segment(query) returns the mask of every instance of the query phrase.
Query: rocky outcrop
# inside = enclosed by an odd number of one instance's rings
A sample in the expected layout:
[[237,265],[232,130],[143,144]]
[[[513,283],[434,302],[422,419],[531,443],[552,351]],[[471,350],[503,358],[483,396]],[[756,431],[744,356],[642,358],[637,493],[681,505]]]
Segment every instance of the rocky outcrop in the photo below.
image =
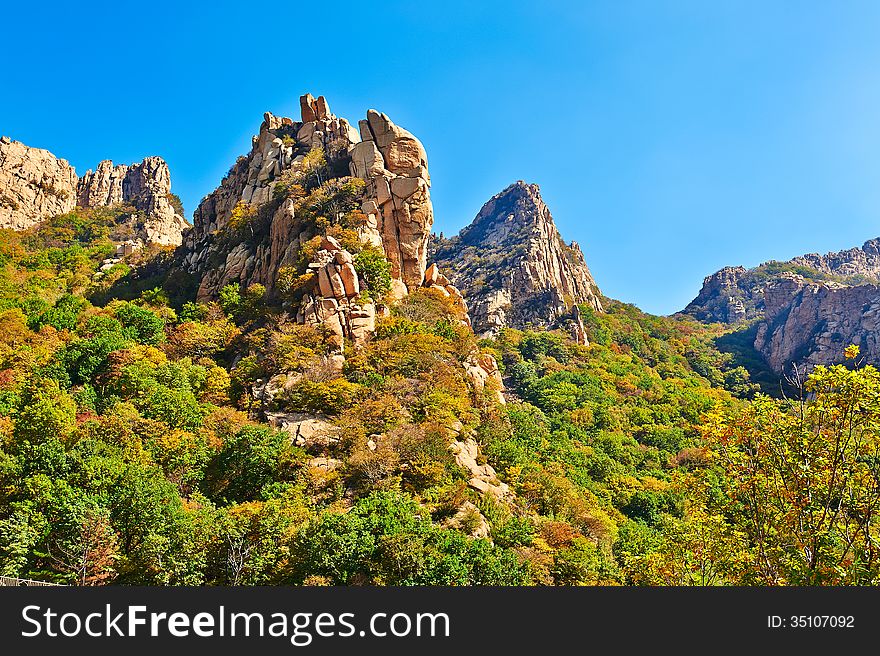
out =
[[498,403],[505,404],[506,400],[503,393],[503,380],[496,360],[491,354],[481,353],[472,356],[464,361],[463,366],[473,388],[478,394],[482,394],[488,386],[495,393]]
[[777,374],[788,374],[794,365],[809,368],[814,365],[842,362],[844,349],[850,344],[857,344],[866,360],[873,363],[880,363],[880,287],[873,284],[850,286],[833,282],[815,282],[793,274],[785,274],[768,284],[764,290],[765,306],[765,317],[758,327],[754,346]]
[[572,338],[577,345],[588,346],[589,342],[584,324],[581,310],[579,305],[575,305],[569,323],[569,331]]
[[217,189],[203,199],[194,214],[193,230],[187,235],[187,245],[191,256],[188,262],[192,267],[202,262],[203,251],[199,248],[207,240],[226,226],[236,205],[242,203],[254,207],[266,205],[272,200],[274,188],[285,171],[300,169],[308,152],[314,148],[322,147],[332,168],[347,168],[348,149],[359,140],[358,132],[345,119],[334,116],[322,96],[317,101],[309,95],[301,97],[303,121],[298,122],[266,112],[257,135],[253,137],[249,155],[239,157]]
[[460,289],[467,304],[475,332],[486,336],[495,334],[504,327],[550,326],[569,316],[575,304],[583,304],[602,312],[601,295],[577,243],[564,243],[537,186],[519,181],[495,196],[485,204],[472,223],[452,239],[438,239],[433,248],[433,258],[440,270],[445,271],[456,289]]
[[77,178],[75,171],[65,160],[57,158],[47,150],[32,148],[3,136],[0,140],[0,227],[18,230],[26,229],[45,219],[71,211],[75,207]]
[[426,269],[423,285],[423,287],[433,290],[442,295],[452,300],[453,307],[465,325],[470,326],[471,323],[466,302],[463,296],[458,288],[451,284],[450,280],[440,272],[436,264],[433,264]]
[[71,211],[74,207],[91,208],[119,205],[131,205],[137,211],[123,220],[142,242],[178,246],[182,241],[182,233],[189,226],[172,202],[170,173],[167,165],[161,157],[150,157],[135,165],[115,165],[109,160],[102,161],[94,172],[89,170],[82,178],[78,178],[73,167],[45,150],[32,148],[3,136],[0,140],[0,226],[19,230],[28,228],[48,218]]
[[816,282],[835,282],[850,285],[880,282],[880,239],[871,239],[861,247],[821,255],[814,253],[799,256],[784,262],[770,261],[750,269],[741,266],[727,267],[705,278],[699,294],[682,312],[704,322],[738,323],[762,317],[764,310],[764,290],[766,285],[788,274],[797,274]]
[[376,310],[375,303],[358,300],[361,292],[358,275],[354,268],[352,255],[347,251],[332,237],[324,237],[320,249],[308,267],[314,278],[311,291],[307,293],[297,315],[297,323],[321,327],[328,332],[327,341],[334,351],[341,352],[347,338],[356,346],[363,345],[375,331]]
[[428,243],[433,223],[433,211],[429,193],[430,181],[425,150],[420,141],[407,131],[396,125],[384,114],[369,109],[366,120],[359,121],[361,141],[351,149],[351,174],[367,181],[367,193],[373,203],[364,206],[364,211],[377,226],[386,254],[392,266],[391,276],[411,289],[422,284],[425,272]]
[[127,219],[140,239],[147,243],[166,245],[181,245],[184,230],[189,227],[183,216],[176,210],[172,202],[170,171],[165,161],[159,157],[148,157],[139,163],[128,165],[115,165],[109,160],[102,160],[95,171],[89,170],[77,183],[77,203],[80,207],[89,208],[118,205],[132,205],[137,212]]
[[877,346],[879,324],[876,319],[880,278],[880,238],[867,241],[862,247],[822,255],[811,253],[783,262],[771,261],[750,269],[742,267],[727,267],[706,278],[699,295],[682,311],[702,321],[734,324],[753,320],[755,333],[754,347],[776,375],[788,375],[794,365],[808,369],[815,364],[827,364],[842,361],[844,348],[851,343],[858,344],[867,361],[880,365],[880,350]]
[[[334,116],[325,98],[306,95],[300,98],[301,121],[266,113],[249,154],[238,159],[218,188],[204,199],[195,212],[193,229],[187,234],[182,266],[200,278],[198,297],[204,299],[215,297],[225,284],[237,283],[244,287],[262,283],[273,297],[281,268],[295,266],[301,247],[321,231],[297,217],[293,199],[278,199],[276,186],[300,172],[310,152],[320,147],[327,161],[326,174],[331,179],[361,178],[366,183],[360,208],[365,221],[355,229],[361,242],[382,249],[391,263],[394,292],[398,297],[423,283],[426,266],[426,252],[433,215],[428,189],[430,182],[424,148],[412,134],[396,125],[385,115],[371,109],[357,131],[346,119]],[[235,239],[226,228],[236,206],[254,214],[257,227],[249,239]],[[320,316],[333,309],[326,306],[308,314]]]
[[824,255],[812,253],[793,258],[790,262],[796,265],[804,266],[830,276],[861,279],[865,281],[880,281],[880,239],[872,239],[865,242],[862,247],[849,249],[837,252],[831,252]]
[[453,516],[446,520],[443,524],[444,528],[449,528],[466,532],[470,536],[478,539],[482,538],[491,539],[491,525],[476,505],[469,501],[465,501],[457,510]]
[[450,444],[449,449],[453,455],[457,464],[465,469],[469,475],[468,486],[484,495],[490,495],[499,500],[507,498],[512,494],[508,485],[498,479],[497,474],[493,467],[487,463],[480,464],[480,461],[484,460],[481,456],[479,446],[473,438],[468,438],[463,440],[455,440]]
[[338,442],[340,429],[328,421],[323,417],[301,413],[267,412],[266,417],[269,425],[290,435],[293,444],[307,450],[316,448],[321,449],[328,448]]
[[682,311],[701,321],[708,322],[735,323],[754,318],[760,314],[763,309],[763,286],[760,279],[750,273],[744,266],[726,267],[704,279],[699,295]]

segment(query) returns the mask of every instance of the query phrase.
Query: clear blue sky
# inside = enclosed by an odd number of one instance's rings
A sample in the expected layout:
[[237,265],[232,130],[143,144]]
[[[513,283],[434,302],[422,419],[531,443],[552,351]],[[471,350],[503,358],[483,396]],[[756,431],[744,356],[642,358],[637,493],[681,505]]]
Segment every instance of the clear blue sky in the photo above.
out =
[[602,291],[658,314],[679,310],[696,294],[705,275],[727,264],[746,264],[853,246],[880,232],[880,2],[758,1],[448,2],[390,3],[218,2],[7,3],[0,49],[4,68],[0,84],[0,132],[68,159],[80,174],[106,157],[124,163],[158,153],[170,163],[173,185],[190,215],[201,197],[215,187],[237,155],[245,153],[265,111],[297,117],[297,97],[306,91],[327,96],[334,112],[355,121],[373,106],[418,135],[428,148],[437,228],[451,234],[470,221],[485,200],[517,178],[539,184],[565,238],[579,240]]

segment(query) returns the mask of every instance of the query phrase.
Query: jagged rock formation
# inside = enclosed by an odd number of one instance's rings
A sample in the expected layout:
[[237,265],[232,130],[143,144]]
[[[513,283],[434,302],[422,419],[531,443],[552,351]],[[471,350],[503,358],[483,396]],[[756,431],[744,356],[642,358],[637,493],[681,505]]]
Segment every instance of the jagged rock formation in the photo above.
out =
[[115,165],[109,160],[102,160],[95,171],[89,170],[77,183],[77,203],[80,207],[89,208],[126,204],[134,207],[138,212],[128,219],[136,233],[144,242],[165,245],[181,245],[184,230],[189,227],[183,216],[178,213],[171,201],[171,183],[170,172],[166,162],[161,157],[148,157],[139,163],[130,165]]
[[[275,203],[272,192],[284,172],[300,170],[308,152],[318,146],[322,148],[332,169],[347,172],[349,148],[359,135],[348,122],[332,115],[323,97],[316,101],[309,95],[301,99],[303,117],[308,120],[300,122],[266,112],[258,134],[253,139],[251,153],[239,158],[216,190],[204,198],[194,213],[193,229],[187,233],[183,266],[201,277],[198,295],[200,299],[214,298],[227,283],[238,283],[243,287],[260,283],[273,293],[279,270],[294,261],[302,245],[315,235],[313,227],[302,225],[296,220],[293,199],[289,198],[279,204]],[[240,202],[266,215],[268,235],[258,243],[240,241],[231,247],[222,237],[234,209]]]
[[701,321],[708,322],[735,323],[757,317],[763,309],[763,281],[750,274],[746,267],[739,266],[735,267],[726,267],[704,279],[699,295],[682,311]]
[[367,192],[374,202],[362,208],[373,222],[374,218],[388,258],[392,266],[392,277],[410,288],[419,286],[424,281],[428,242],[433,221],[433,211],[429,196],[430,178],[427,167],[427,155],[420,141],[407,131],[397,126],[384,114],[369,109],[366,120],[358,121],[362,141],[354,146],[351,152],[351,174],[368,181]]
[[360,288],[358,275],[354,268],[352,255],[347,251],[332,237],[324,237],[315,258],[308,268],[315,275],[316,283],[301,304],[297,317],[298,323],[322,327],[329,332],[327,342],[336,352],[342,352],[347,337],[356,346],[363,344],[375,330],[376,308],[373,302],[359,302]]
[[452,239],[435,241],[433,258],[466,300],[475,332],[485,335],[495,334],[504,327],[548,326],[570,315],[574,304],[585,304],[597,311],[602,311],[601,295],[577,243],[568,245],[563,242],[537,185],[518,181],[495,196],[484,205],[472,223]]
[[800,256],[786,262],[768,262],[751,269],[741,267],[727,267],[706,278],[699,295],[682,311],[702,321],[732,323],[758,321],[754,346],[776,374],[788,374],[793,366],[808,366],[842,361],[842,350],[850,343],[858,344],[869,361],[880,364],[880,350],[877,346],[879,324],[875,315],[880,299],[877,285],[880,281],[880,238],[866,241],[862,247],[821,255],[813,253]]
[[880,281],[880,238],[867,241],[862,247],[821,255],[814,253],[799,256],[785,262],[769,261],[751,269],[740,266],[726,267],[705,278],[699,295],[682,311],[701,321],[729,323],[752,320],[762,316],[764,309],[764,287],[786,273],[798,274],[809,280],[835,282],[852,285]]
[[[423,283],[428,242],[433,215],[428,189],[430,182],[425,151],[419,140],[382,114],[371,109],[356,131],[346,119],[333,116],[325,98],[306,95],[300,99],[301,121],[266,113],[258,135],[253,140],[251,152],[237,161],[219,187],[202,201],[195,213],[193,229],[187,234],[183,267],[200,277],[199,298],[214,298],[225,284],[236,282],[245,287],[259,282],[274,294],[280,268],[292,265],[303,244],[317,234],[314,226],[299,222],[292,199],[279,202],[273,192],[285,174],[299,172],[308,153],[319,146],[324,152],[330,177],[342,179],[349,175],[364,180],[366,186],[361,206],[365,220],[356,230],[361,241],[383,249],[391,264],[395,295],[400,296]],[[260,215],[268,230],[260,241],[239,241],[230,247],[225,230],[236,207],[244,204]]]
[[26,229],[45,219],[71,211],[75,207],[77,178],[74,168],[65,160],[57,158],[47,150],[32,148],[3,136],[0,140],[0,227],[18,230]]
[[171,181],[168,166],[161,157],[149,157],[139,164],[114,166],[110,160],[102,161],[94,172],[90,170],[80,179],[67,161],[56,157],[48,151],[29,147],[3,136],[0,140],[0,227],[23,230],[53,216],[71,211],[75,206],[90,208],[118,205],[132,205],[136,211],[124,221],[143,242],[178,246],[182,241],[182,233],[189,226],[170,200]]
[[793,365],[806,366],[839,362],[843,360],[843,351],[850,343],[859,345],[863,356],[872,363],[880,363],[880,286],[872,284],[850,286],[833,282],[815,282],[793,274],[784,274],[777,280],[768,283],[764,291],[765,303],[765,316],[758,328],[755,344],[773,370],[780,374],[787,373]]
[[876,280],[880,281],[880,239],[872,239],[865,242],[862,247],[835,252],[831,252],[824,255],[812,253],[793,258],[790,262],[796,265],[804,266],[829,276],[864,279],[866,281]]
[[463,318],[463,322],[470,327],[471,323],[467,305],[460,291],[451,282],[446,276],[440,273],[436,263],[428,267],[424,275],[423,287],[433,290],[452,300],[454,307]]

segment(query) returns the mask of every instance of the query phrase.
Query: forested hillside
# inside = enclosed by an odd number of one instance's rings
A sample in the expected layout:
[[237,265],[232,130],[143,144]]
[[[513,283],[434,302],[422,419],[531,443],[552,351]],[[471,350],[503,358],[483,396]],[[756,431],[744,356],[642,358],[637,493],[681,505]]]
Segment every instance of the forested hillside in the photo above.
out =
[[[517,270],[541,272],[528,278],[529,314],[494,303],[493,330],[475,336],[462,292],[426,258],[433,216],[425,150],[415,137],[372,109],[358,130],[331,114],[324,98],[302,97],[302,122],[266,115],[251,152],[237,161],[216,191],[204,199],[178,248],[153,241],[136,245],[135,209],[119,203],[72,209],[19,230],[0,231],[0,575],[80,585],[508,585],[875,584],[880,567],[876,545],[880,472],[880,373],[863,363],[858,346],[840,347],[839,365],[816,367],[808,378],[789,381],[786,397],[749,340],[728,325],[649,315],[571,280],[592,281],[580,251],[564,244],[534,186],[514,185],[532,199],[487,213],[495,230],[551,235],[560,247],[517,253]],[[492,297],[514,305],[519,290],[497,275]],[[481,295],[469,265],[457,272]],[[584,288],[579,301],[563,290]],[[486,257],[477,274],[492,274]]]

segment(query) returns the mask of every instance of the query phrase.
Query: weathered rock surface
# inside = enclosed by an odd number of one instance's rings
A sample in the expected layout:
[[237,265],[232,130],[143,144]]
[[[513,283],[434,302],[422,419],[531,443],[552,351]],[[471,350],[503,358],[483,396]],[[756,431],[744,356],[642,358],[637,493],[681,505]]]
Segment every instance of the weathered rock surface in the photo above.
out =
[[880,281],[880,239],[872,239],[865,242],[862,247],[849,249],[837,252],[831,252],[824,255],[812,253],[796,257],[791,260],[793,264],[805,266],[830,276],[863,278],[867,281]]
[[809,369],[812,365],[842,362],[844,349],[850,344],[859,344],[862,356],[872,363],[880,363],[880,287],[873,284],[849,286],[833,282],[815,282],[793,274],[784,274],[765,287],[765,318],[758,327],[755,344],[773,370],[780,374],[789,374],[794,364]]
[[453,306],[461,318],[463,323],[470,327],[471,323],[466,302],[459,289],[453,285],[449,279],[441,273],[436,264],[430,264],[425,273],[425,277],[423,283],[423,287],[433,290],[452,300]]
[[490,354],[484,353],[470,357],[463,363],[466,373],[477,394],[483,393],[487,386],[496,393],[499,404],[505,404],[506,400],[503,393],[503,381],[496,359]]
[[727,267],[705,278],[699,295],[682,311],[701,321],[728,323],[736,323],[762,316],[764,309],[764,288],[767,283],[777,280],[784,274],[793,273],[818,281],[841,282],[849,285],[876,282],[880,282],[880,239],[871,239],[861,247],[821,255],[814,253],[799,256],[785,262],[770,261],[750,269],[741,266]]
[[268,422],[271,426],[289,434],[295,445],[307,449],[315,447],[326,448],[338,442],[339,428],[322,417],[301,413],[267,412],[266,417]]
[[109,160],[102,160],[95,171],[89,170],[77,183],[77,203],[80,207],[91,208],[124,204],[132,205],[137,211],[130,219],[137,234],[144,242],[165,245],[181,245],[183,233],[189,226],[182,215],[178,213],[171,201],[171,178],[167,163],[160,157],[148,157],[139,163],[128,165],[115,165]]
[[821,255],[813,253],[800,256],[786,262],[768,262],[751,269],[740,267],[727,267],[706,278],[699,295],[682,311],[702,321],[730,323],[757,321],[754,346],[777,375],[789,374],[794,365],[808,369],[813,365],[840,362],[843,358],[843,349],[850,343],[858,344],[867,361],[880,365],[880,351],[877,347],[879,325],[875,315],[880,298],[877,285],[880,281],[880,238],[866,241],[862,247]]
[[490,538],[491,526],[486,518],[480,511],[476,505],[469,501],[465,501],[458,509],[455,514],[443,523],[443,527],[464,531],[473,538]]
[[420,141],[407,131],[393,123],[386,115],[369,109],[366,120],[359,121],[361,140],[351,151],[351,174],[367,181],[367,194],[375,204],[378,212],[366,214],[376,221],[386,254],[392,266],[392,276],[411,289],[422,284],[425,272],[428,243],[433,223],[433,211],[429,193],[430,183],[426,152]]
[[0,140],[0,227],[18,230],[26,229],[50,217],[71,211],[75,207],[77,178],[75,171],[65,160],[57,158],[47,150],[32,148],[3,136]]
[[468,486],[482,494],[489,494],[500,500],[512,495],[508,485],[498,480],[495,469],[487,464],[480,464],[480,454],[479,445],[471,437],[464,440],[455,440],[449,447],[455,458],[456,463],[468,471],[470,475]]
[[754,318],[760,314],[763,309],[763,284],[744,267],[726,267],[704,279],[699,295],[682,311],[701,321],[709,322],[736,323],[740,321]]
[[351,340],[356,347],[364,344],[375,331],[376,311],[374,302],[359,302],[360,288],[358,276],[353,265],[353,257],[333,237],[324,237],[321,246],[309,268],[315,279],[311,290],[304,299],[297,315],[298,323],[322,327],[328,332],[327,341],[335,351],[342,352],[346,339]]
[[110,160],[102,161],[95,171],[88,171],[82,178],[78,178],[73,167],[45,150],[32,148],[3,136],[0,140],[0,228],[25,229],[53,216],[71,211],[75,206],[90,208],[125,204],[133,206],[137,211],[126,220],[141,242],[178,246],[182,241],[182,233],[189,226],[171,202],[171,181],[168,166],[161,157],[150,157],[137,164],[114,166]]
[[[356,230],[361,241],[382,249],[391,262],[394,293],[399,296],[423,283],[427,246],[433,215],[428,188],[430,183],[425,152],[418,139],[383,115],[371,109],[357,131],[349,122],[332,114],[325,98],[306,95],[300,99],[301,121],[266,113],[249,154],[238,159],[218,188],[204,199],[195,212],[193,229],[187,233],[183,267],[200,278],[199,299],[214,298],[225,284],[238,283],[244,288],[257,283],[267,286],[270,296],[275,292],[279,270],[295,263],[301,245],[316,235],[316,228],[298,220],[292,198],[281,202],[272,193],[284,174],[300,172],[305,157],[314,147],[323,149],[331,178],[360,177],[367,183],[361,208],[366,222]],[[257,239],[230,242],[225,230],[235,206],[244,204],[257,214],[264,233]],[[320,308],[310,308],[311,315],[336,314],[328,302]]]
[[574,304],[585,304],[597,311],[602,311],[601,295],[578,245],[564,243],[537,186],[519,181],[502,191],[485,204],[472,223],[451,240],[437,240],[432,257],[466,299],[475,332],[491,336],[504,327],[548,326],[569,315]]

